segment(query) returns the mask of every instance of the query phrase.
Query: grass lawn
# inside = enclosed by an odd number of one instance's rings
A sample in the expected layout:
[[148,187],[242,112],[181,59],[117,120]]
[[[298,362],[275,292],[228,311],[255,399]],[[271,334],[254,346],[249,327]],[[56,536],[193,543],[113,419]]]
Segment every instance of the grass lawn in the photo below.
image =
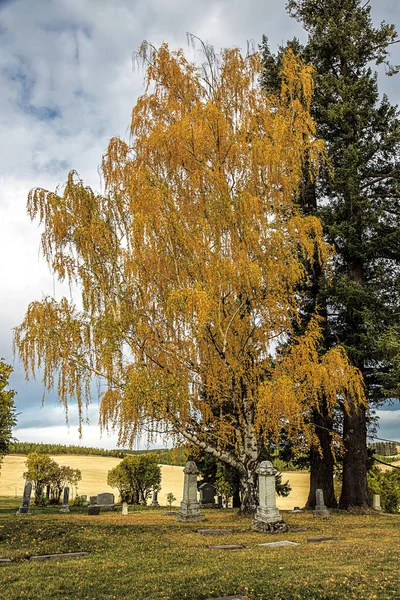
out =
[[[400,598],[399,570],[400,516],[379,514],[361,515],[333,513],[328,521],[317,520],[309,513],[296,514],[282,513],[288,524],[307,530],[271,536],[250,531],[250,519],[238,517],[235,511],[205,510],[207,521],[199,524],[183,524],[163,515],[164,509],[146,509],[133,512],[124,517],[119,513],[107,513],[90,517],[82,512],[63,513],[40,510],[29,516],[16,517],[15,513],[19,500],[3,498],[0,504],[0,558],[11,558],[13,562],[0,564],[0,600],[76,600],[198,600],[226,595],[241,594],[252,599],[290,600],[295,599],[342,599],[379,600]],[[91,554],[85,557],[33,562],[25,560],[28,555],[70,552],[87,550]],[[196,532],[200,528],[232,528],[233,535],[203,536]],[[260,547],[258,543],[283,539],[298,542],[298,546],[276,548]],[[241,550],[227,551],[207,549],[208,544],[240,543],[247,547]],[[337,535],[339,539],[320,543],[307,543],[306,538]]]

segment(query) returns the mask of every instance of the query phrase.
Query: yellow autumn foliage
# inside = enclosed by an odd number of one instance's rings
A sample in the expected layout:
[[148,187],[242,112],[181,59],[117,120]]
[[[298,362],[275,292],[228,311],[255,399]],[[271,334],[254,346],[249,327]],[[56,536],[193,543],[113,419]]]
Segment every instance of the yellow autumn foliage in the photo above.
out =
[[79,406],[90,396],[90,383],[94,374],[107,382],[101,405],[102,424],[118,428],[121,444],[132,443],[142,431],[167,432],[181,436],[248,473],[254,470],[262,440],[277,439],[283,426],[292,438],[313,439],[308,417],[324,394],[331,408],[348,393],[363,402],[361,379],[341,348],[321,353],[320,321],[313,319],[302,336],[294,336],[294,324],[299,322],[303,284],[315,261],[327,269],[332,250],[324,241],[320,220],[300,213],[296,200],[305,165],[316,171],[323,148],[309,113],[312,91],[312,71],[288,50],[283,63],[282,91],[279,96],[268,96],[260,89],[261,57],[257,52],[244,57],[237,48],[224,50],[207,75],[180,52],[171,52],[165,43],[157,50],[144,43],[138,54],[146,62],[146,91],[132,110],[130,142],[112,138],[102,162],[106,193],[101,196],[85,186],[74,171],[61,194],[35,189],[29,194],[28,213],[44,225],[42,245],[45,258],[60,279],[67,278],[79,284],[82,296],[79,307],[49,298],[31,304],[22,325],[16,329],[15,344],[28,373],[43,365],[45,387],[50,388],[57,377],[59,398],[66,406],[70,397],[77,398]]

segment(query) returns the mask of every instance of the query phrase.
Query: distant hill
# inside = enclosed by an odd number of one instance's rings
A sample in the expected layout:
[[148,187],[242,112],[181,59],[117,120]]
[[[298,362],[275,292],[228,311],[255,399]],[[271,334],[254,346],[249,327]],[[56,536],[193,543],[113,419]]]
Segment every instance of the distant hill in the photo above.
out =
[[20,442],[15,442],[10,445],[10,454],[18,454],[27,455],[33,452],[44,454],[59,455],[64,454],[102,456],[106,456],[118,458],[122,458],[128,454],[141,454],[150,452],[155,453],[159,456],[159,463],[161,464],[182,466],[186,464],[187,458],[184,448],[159,449],[149,450],[140,450],[118,449],[107,450],[105,449],[80,446],[42,443]]

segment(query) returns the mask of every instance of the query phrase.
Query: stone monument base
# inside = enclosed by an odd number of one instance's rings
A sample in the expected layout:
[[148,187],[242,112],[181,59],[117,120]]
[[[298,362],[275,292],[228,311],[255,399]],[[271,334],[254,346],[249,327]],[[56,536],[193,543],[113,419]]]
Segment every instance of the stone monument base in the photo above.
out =
[[330,518],[330,514],[328,510],[326,508],[321,510],[319,509],[317,509],[313,511],[313,516],[316,518],[324,519],[328,519]]
[[200,513],[196,514],[189,514],[181,512],[176,513],[176,519],[177,521],[186,522],[196,522],[203,521],[205,520],[205,516]]
[[60,510],[60,512],[67,513],[71,512],[70,511],[70,510],[69,506],[62,506]]
[[19,515],[31,515],[31,514],[28,507],[20,507],[18,511],[16,513],[17,517]]
[[283,520],[272,522],[268,522],[254,519],[252,523],[252,529],[259,532],[266,533],[284,533],[289,531],[289,527]]

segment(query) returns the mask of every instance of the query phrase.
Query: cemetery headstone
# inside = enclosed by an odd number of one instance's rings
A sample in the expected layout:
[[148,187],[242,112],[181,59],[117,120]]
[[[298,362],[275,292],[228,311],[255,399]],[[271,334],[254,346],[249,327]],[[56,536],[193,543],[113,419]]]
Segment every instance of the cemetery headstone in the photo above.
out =
[[197,479],[198,469],[194,461],[188,461],[185,466],[184,471],[184,478],[183,497],[176,519],[183,522],[202,521],[205,517],[200,512],[200,506],[197,500]]
[[109,493],[101,493],[97,495],[97,504],[100,508],[100,512],[112,511],[115,510],[114,495],[115,494]]
[[329,518],[329,512],[327,508],[324,503],[324,499],[323,490],[321,489],[317,489],[316,492],[316,502],[315,509],[313,514],[315,517],[324,518]]
[[297,545],[299,544],[294,542],[283,540],[281,541],[265,543],[258,544],[258,546],[273,547],[277,547],[292,546]]
[[122,505],[122,515],[128,515],[128,506],[127,502],[123,502]]
[[214,507],[215,488],[216,489],[214,485],[207,482],[200,484],[198,489],[200,496],[200,507]]
[[62,506],[60,510],[60,512],[70,512],[69,505],[69,496],[70,488],[68,487],[64,487],[63,494],[63,501]]
[[88,507],[88,515],[99,515],[100,513],[100,507],[94,504],[89,504]]
[[153,492],[153,494],[151,506],[155,507],[159,506],[158,497],[158,493],[155,489]]
[[379,511],[381,511],[380,496],[379,494],[374,494],[373,497],[373,509]]
[[204,535],[224,535],[231,534],[233,530],[227,529],[201,529],[197,530],[198,533]]
[[286,531],[287,527],[280,514],[279,510],[276,506],[275,477],[278,472],[270,461],[262,461],[257,470],[258,477],[259,499],[259,504],[252,525],[252,530],[267,532]]
[[17,515],[22,514],[29,514],[29,507],[32,490],[32,482],[30,481],[26,481],[23,494],[22,503],[18,511],[17,510]]
[[92,505],[96,505],[97,503],[97,495],[95,496],[90,496],[90,504]]
[[81,495],[81,498],[83,503],[87,503],[87,495],[83,494],[85,495]]

